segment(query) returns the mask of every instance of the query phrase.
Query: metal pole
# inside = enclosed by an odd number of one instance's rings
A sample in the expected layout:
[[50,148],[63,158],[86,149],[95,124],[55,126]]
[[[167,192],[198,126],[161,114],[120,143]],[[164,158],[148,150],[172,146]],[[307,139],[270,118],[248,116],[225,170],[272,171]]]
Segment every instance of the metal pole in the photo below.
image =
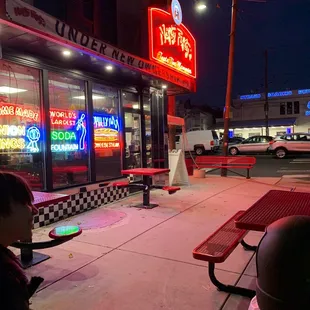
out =
[[266,134],[268,137],[269,133],[269,109],[268,92],[268,50],[265,50],[265,105],[264,103],[265,118]]
[[[223,149],[223,155],[228,157],[228,138],[229,126],[230,112],[230,108],[232,97],[233,75],[234,64],[235,42],[236,23],[237,15],[237,0],[232,0],[231,26],[230,41],[229,51],[228,72],[227,80],[226,99],[225,105],[224,126]],[[227,176],[227,169],[222,167],[221,172],[221,176]]]
[[[174,125],[168,125],[169,148],[172,150],[176,148],[175,140],[176,136],[176,126]],[[168,96],[168,115],[175,116],[176,114],[176,103],[175,96]],[[167,0],[167,11],[172,13],[170,8],[171,4],[171,0]]]

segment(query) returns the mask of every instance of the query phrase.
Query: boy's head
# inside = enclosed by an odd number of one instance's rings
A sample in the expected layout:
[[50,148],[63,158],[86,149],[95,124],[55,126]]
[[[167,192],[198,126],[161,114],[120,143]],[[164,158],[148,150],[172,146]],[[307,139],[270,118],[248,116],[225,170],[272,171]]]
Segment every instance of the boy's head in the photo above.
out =
[[0,172],[0,243],[5,246],[7,246],[11,243],[21,239],[29,238],[31,235],[33,215],[37,212],[33,205],[33,195],[28,185],[20,176],[5,172]]

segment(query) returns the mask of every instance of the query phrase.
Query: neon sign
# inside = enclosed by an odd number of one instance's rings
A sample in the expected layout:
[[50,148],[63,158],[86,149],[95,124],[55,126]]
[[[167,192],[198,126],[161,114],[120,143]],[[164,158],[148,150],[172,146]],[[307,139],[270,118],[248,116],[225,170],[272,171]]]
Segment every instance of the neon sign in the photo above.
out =
[[65,130],[52,130],[51,135],[52,144],[51,147],[52,152],[59,152],[74,151],[85,150],[86,146],[85,142],[87,133],[86,124],[86,117],[85,113],[80,114],[76,111],[54,110],[50,110],[51,124],[53,125],[57,125],[57,127],[68,127],[71,129]]
[[0,125],[0,136],[14,136],[12,137],[19,136],[25,136],[26,134],[26,127],[24,126],[6,125]]
[[258,99],[262,98],[261,97],[261,94],[252,94],[250,95],[244,95],[240,96],[240,99],[243,100]]
[[117,116],[111,115],[94,115],[94,146],[96,150],[105,149],[120,148],[119,136],[120,126],[119,120]]
[[109,128],[118,131],[120,130],[119,121],[118,117],[117,116],[109,115],[95,115],[94,118],[94,128]]
[[21,106],[10,104],[2,104],[0,107],[0,116],[16,116],[32,120],[37,121],[39,120],[39,113],[29,108],[23,107],[25,106]]
[[283,92],[278,92],[268,93],[268,97],[279,97],[286,96],[290,96],[292,95],[292,91],[281,91]]
[[194,38],[187,28],[181,22],[179,25],[174,23],[173,19],[171,14],[158,8],[149,8],[149,41],[150,59],[154,60],[180,73],[196,78],[196,42]]
[[27,147],[30,151],[31,152],[39,152],[38,142],[40,138],[40,132],[38,128],[34,126],[31,126],[27,131],[27,138],[29,139],[29,143],[27,146]]
[[78,119],[76,129],[77,131],[81,131],[81,134],[79,140],[79,148],[80,150],[84,150],[85,148],[85,144],[86,132],[87,132],[84,120],[85,118],[85,114],[81,114],[80,118]]
[[[21,151],[27,149],[29,152],[34,153],[39,152],[38,142],[40,138],[40,131],[36,126],[32,126],[26,130],[26,126],[17,125],[19,126],[11,125],[0,125],[0,136],[4,138],[0,138],[0,149],[5,150],[19,150]],[[27,145],[26,136],[30,142]]]
[[69,126],[69,127],[77,125],[76,124],[76,120],[78,116],[78,114],[74,111],[70,111],[60,110],[52,109],[54,110],[50,110],[50,114],[51,122],[52,125]]
[[62,140],[68,141],[73,140],[73,141],[77,140],[76,133],[72,131],[52,131],[51,134],[51,140],[54,141],[64,141]]
[[74,151],[78,151],[79,149],[79,145],[77,144],[52,144],[51,147],[52,152],[59,152]]
[[298,94],[301,95],[310,94],[310,89],[301,89],[303,90],[298,90]]

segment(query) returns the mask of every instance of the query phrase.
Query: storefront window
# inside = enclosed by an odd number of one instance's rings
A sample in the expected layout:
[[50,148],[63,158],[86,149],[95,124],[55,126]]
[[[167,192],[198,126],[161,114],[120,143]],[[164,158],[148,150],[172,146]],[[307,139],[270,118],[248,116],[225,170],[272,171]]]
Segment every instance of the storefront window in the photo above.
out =
[[96,173],[96,180],[98,181],[116,178],[121,176],[121,169],[122,165],[121,154],[121,124],[118,107],[119,99],[116,90],[104,86],[99,84],[94,84],[93,91],[93,103],[94,115],[93,113],[94,121],[93,120],[94,128],[94,139],[96,162],[95,161]]
[[142,163],[141,160],[141,112],[138,98],[138,94],[127,93],[123,93],[123,105],[125,113],[125,141],[126,157],[125,168],[129,169],[136,168],[140,168]]
[[53,187],[57,188],[75,184],[82,184],[88,182],[88,154],[86,116],[86,106],[84,82],[65,77],[54,73],[49,73],[49,96],[50,108],[51,130],[51,145],[53,169]]
[[34,69],[18,65],[0,60],[0,162],[1,170],[13,172],[20,175],[26,179],[33,190],[40,190],[44,188],[43,167],[43,158],[42,153],[43,147],[41,129],[40,96],[39,71]]

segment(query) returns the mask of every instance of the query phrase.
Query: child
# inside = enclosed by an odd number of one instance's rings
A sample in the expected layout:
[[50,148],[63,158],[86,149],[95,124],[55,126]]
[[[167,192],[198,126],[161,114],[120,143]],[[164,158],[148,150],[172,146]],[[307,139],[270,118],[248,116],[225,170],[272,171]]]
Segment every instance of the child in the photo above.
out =
[[29,239],[32,234],[32,227],[33,215],[37,213],[36,209],[32,204],[34,199],[30,188],[22,178],[13,174],[4,172],[0,173],[0,309],[21,310],[29,310],[29,299],[44,279],[37,277],[32,278],[30,282],[28,280],[20,266],[19,262],[15,256],[8,248],[12,243],[22,239]]

